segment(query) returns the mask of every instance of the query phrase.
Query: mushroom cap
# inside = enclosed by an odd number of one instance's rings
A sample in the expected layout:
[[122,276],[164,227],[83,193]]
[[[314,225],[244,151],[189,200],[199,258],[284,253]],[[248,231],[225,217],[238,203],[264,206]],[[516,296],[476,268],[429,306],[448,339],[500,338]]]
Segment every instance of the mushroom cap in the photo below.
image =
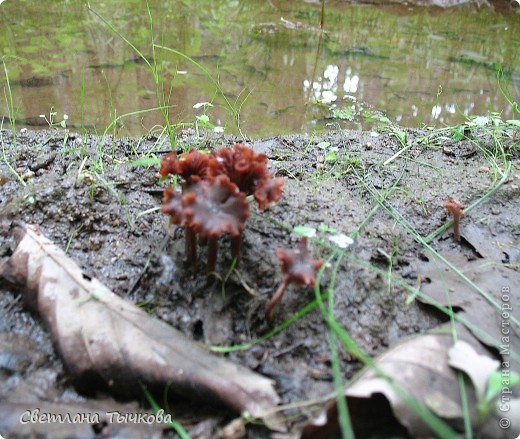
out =
[[247,195],[252,195],[259,183],[268,175],[267,164],[267,156],[264,154],[259,154],[247,146],[235,144],[232,148],[226,148],[218,150],[213,154],[214,159],[210,169],[210,175],[215,176],[224,174],[228,176],[230,180],[238,186],[239,190]]
[[443,201],[443,207],[447,209],[454,217],[463,217],[464,215],[464,210],[465,206],[457,200],[451,197],[449,197]]
[[240,191],[248,195],[254,194],[255,199],[261,209],[265,209],[270,202],[277,201],[282,195],[283,178],[274,178],[274,176],[267,168],[267,156],[264,154],[256,153],[253,149],[243,145],[236,144],[231,148],[226,148],[216,151],[213,155],[208,173],[213,176],[223,175],[227,175],[231,181],[237,185]]
[[314,285],[316,281],[317,271],[323,266],[323,261],[314,260],[307,247],[307,239],[303,236],[300,240],[296,249],[290,249],[278,248],[276,251],[276,256],[281,262],[281,267],[285,283],[295,283],[303,285]]
[[161,209],[162,213],[167,214],[171,216],[170,223],[175,224],[184,225],[185,218],[182,205],[181,194],[175,191],[171,185],[168,185],[163,193],[163,197]]
[[170,174],[176,174],[175,169],[175,164],[177,161],[177,154],[174,152],[170,152],[162,157],[161,160],[161,165],[160,172],[161,176],[165,177],[169,175]]
[[285,182],[284,178],[280,177],[276,178],[272,178],[272,173],[268,178],[264,179],[254,192],[254,197],[257,202],[260,209],[263,210],[268,207],[269,203],[277,201],[281,198],[282,194],[282,188]]
[[191,187],[189,192],[182,196],[182,205],[185,218],[185,224],[204,237],[215,238],[227,232],[234,237],[240,235],[245,227],[245,223],[249,216],[249,204],[244,193],[240,192],[235,184],[225,175],[196,181]]
[[171,152],[162,157],[161,162],[160,174],[165,177],[171,174],[180,176],[184,181],[182,189],[186,189],[200,179],[205,179],[222,175],[228,176],[230,181],[238,187],[239,191],[249,195],[253,195],[260,209],[265,210],[271,202],[277,201],[281,198],[284,181],[282,177],[275,178],[272,172],[267,169],[267,158],[265,154],[257,153],[251,148],[244,145],[235,144],[232,148],[223,148],[209,155],[201,153],[193,149],[178,156],[175,152]]
[[209,156],[193,149],[188,152],[181,154],[178,158],[175,152],[170,153],[162,157],[161,162],[161,168],[160,172],[162,176],[166,176],[172,174],[180,176],[190,185],[193,181],[193,177],[204,178],[208,175]]

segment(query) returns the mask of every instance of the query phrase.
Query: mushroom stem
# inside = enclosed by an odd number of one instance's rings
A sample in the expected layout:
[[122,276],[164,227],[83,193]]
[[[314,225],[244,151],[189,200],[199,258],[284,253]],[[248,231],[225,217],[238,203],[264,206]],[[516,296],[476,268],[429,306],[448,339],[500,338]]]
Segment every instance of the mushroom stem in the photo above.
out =
[[460,235],[459,228],[460,220],[460,216],[454,216],[453,221],[453,228],[454,240],[458,242],[460,241]]
[[208,237],[207,241],[208,243],[207,266],[207,275],[209,275],[213,272],[215,271],[218,247],[218,237]]
[[273,296],[267,304],[265,308],[265,317],[267,321],[272,321],[273,317],[273,312],[275,307],[281,299],[286,289],[289,284],[288,278],[284,277],[283,281]]
[[231,250],[232,258],[237,260],[235,266],[238,266],[240,260],[242,241],[242,233],[241,233],[237,236],[231,237],[230,241],[231,245]]
[[185,254],[188,261],[195,270],[197,267],[197,236],[195,231],[190,227],[185,227]]

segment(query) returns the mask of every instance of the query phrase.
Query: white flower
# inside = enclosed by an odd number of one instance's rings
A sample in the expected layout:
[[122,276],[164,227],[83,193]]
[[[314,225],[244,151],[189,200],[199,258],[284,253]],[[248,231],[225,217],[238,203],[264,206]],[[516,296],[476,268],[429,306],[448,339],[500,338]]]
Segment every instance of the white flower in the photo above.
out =
[[351,245],[352,245],[354,241],[348,236],[342,233],[332,235],[328,237],[330,241],[337,245],[340,248],[346,248]]
[[197,104],[193,105],[193,108],[196,109],[203,107],[205,108],[208,107],[214,107],[212,106],[214,105],[209,102],[201,102],[199,103],[195,103]]

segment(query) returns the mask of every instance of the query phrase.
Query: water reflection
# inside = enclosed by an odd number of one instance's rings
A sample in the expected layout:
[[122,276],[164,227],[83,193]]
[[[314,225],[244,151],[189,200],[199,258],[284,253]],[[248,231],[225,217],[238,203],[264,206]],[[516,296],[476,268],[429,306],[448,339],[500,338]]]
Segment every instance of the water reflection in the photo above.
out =
[[[311,86],[311,80],[307,79],[303,80],[303,92],[307,96],[311,95],[313,100],[318,101],[327,105],[338,100],[338,84],[341,83],[340,70],[339,66],[335,65],[327,65],[323,73],[314,80]],[[358,75],[352,73],[351,68],[347,67],[344,76],[345,77],[341,90],[345,93],[339,98],[348,98],[353,100],[357,97],[350,95],[356,93],[358,89],[360,79]]]
[[358,88],[359,82],[359,76],[354,74],[353,76],[352,72],[350,68],[348,68],[346,74],[345,82],[344,83],[343,88],[346,93],[356,93]]
[[[437,123],[458,123],[466,115],[483,114],[490,110],[501,111],[504,118],[512,118],[512,113],[496,84],[495,67],[499,65],[505,69],[513,99],[520,100],[520,14],[499,15],[490,9],[475,9],[465,6],[445,11],[406,8],[396,9],[348,6],[343,2],[328,2],[326,12],[326,34],[318,52],[320,10],[318,6],[299,1],[274,2],[201,0],[197,3],[180,1],[162,2],[150,0],[155,42],[186,54],[212,74],[240,115],[243,132],[252,136],[314,129],[323,126],[343,108],[375,108],[385,111],[391,119],[409,126]],[[160,112],[142,112],[136,117],[120,117],[126,113],[141,111],[159,106],[156,84],[150,70],[134,50],[84,7],[84,1],[52,2],[21,1],[3,3],[0,24],[0,49],[9,76],[15,111],[20,124],[46,123],[39,117],[53,107],[60,115],[69,114],[69,126],[95,128],[100,131],[118,117],[117,132],[139,134],[164,121]],[[229,111],[213,83],[192,63],[163,49],[156,48],[160,93],[171,107],[168,115],[173,122],[192,122],[205,113],[215,125],[233,126]],[[91,1],[92,7],[105,17],[151,61],[150,25],[145,7],[138,0],[122,0],[116,3]],[[10,110],[6,100],[0,98],[0,115],[6,115]],[[210,102],[213,106],[194,108],[195,103]],[[6,90],[7,79],[4,70],[0,82]]]

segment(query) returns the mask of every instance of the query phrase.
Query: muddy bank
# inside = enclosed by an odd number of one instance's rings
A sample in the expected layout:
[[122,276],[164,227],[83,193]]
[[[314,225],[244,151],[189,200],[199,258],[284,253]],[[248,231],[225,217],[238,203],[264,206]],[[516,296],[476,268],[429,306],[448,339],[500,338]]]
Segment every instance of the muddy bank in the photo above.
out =
[[[294,247],[302,231],[310,236],[313,257],[327,261],[339,247],[331,237],[340,234],[350,235],[355,242],[346,249],[347,255],[325,266],[317,291],[334,293],[334,317],[371,358],[386,351],[403,338],[434,327],[448,318],[415,301],[406,304],[410,294],[395,278],[415,288],[421,284],[421,264],[432,258],[417,236],[425,237],[436,252],[455,252],[464,262],[485,258],[517,271],[520,263],[520,229],[517,216],[520,206],[520,169],[516,135],[508,128],[504,133],[501,151],[485,131],[468,131],[461,140],[453,140],[452,133],[402,129],[367,132],[339,131],[313,137],[298,135],[248,141],[252,149],[267,154],[272,172],[286,179],[283,198],[264,212],[253,209],[244,234],[242,261],[233,269],[228,239],[221,240],[215,278],[191,270],[184,260],[183,233],[158,211],[165,184],[159,180],[157,159],[170,149],[168,142],[151,136],[143,139],[114,139],[61,131],[22,131],[13,141],[11,132],[0,131],[4,160],[0,163],[1,257],[9,257],[15,245],[10,230],[15,221],[39,225],[43,233],[78,263],[88,277],[96,277],[116,293],[184,333],[189,338],[211,346],[236,346],[258,339],[299,312],[315,299],[315,289],[290,286],[270,324],[263,317],[264,306],[282,280],[275,252],[278,247]],[[149,410],[147,400],[117,402],[93,388],[88,396],[75,391],[46,330],[40,324],[37,316],[24,309],[17,290],[2,281],[0,292],[1,403],[4,407],[66,405],[124,411],[136,406]],[[277,391],[284,404],[295,403],[297,407],[285,412],[290,429],[316,411],[305,408],[305,402],[322,398],[333,391],[328,329],[321,312],[315,307],[280,332],[248,348],[226,353],[228,359],[275,380]],[[193,437],[211,437],[236,416],[222,407],[195,405],[173,396],[170,409]],[[471,207],[461,225],[461,243],[454,242],[451,229],[435,234],[449,219],[441,203],[450,196]],[[206,134],[200,138],[188,131],[179,138],[178,150],[193,148],[209,150],[231,145],[240,139]],[[21,435],[33,429],[44,437],[57,437],[53,426],[22,426],[4,414],[0,421],[5,430]],[[339,354],[343,379],[350,379],[363,365],[343,348]],[[115,426],[103,420],[88,430],[91,435],[114,437],[125,432],[109,430]],[[134,437],[173,436],[171,429],[157,427],[136,433]],[[266,437],[269,431],[248,424],[247,437]],[[385,199],[394,208],[391,212],[379,206],[377,200]],[[90,437],[84,432],[71,428],[73,437]]]

